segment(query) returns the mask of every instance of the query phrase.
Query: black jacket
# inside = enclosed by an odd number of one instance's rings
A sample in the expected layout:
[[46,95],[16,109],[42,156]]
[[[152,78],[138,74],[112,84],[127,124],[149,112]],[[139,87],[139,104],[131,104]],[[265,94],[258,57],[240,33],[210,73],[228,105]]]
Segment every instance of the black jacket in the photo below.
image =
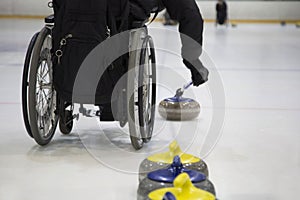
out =
[[[187,56],[187,58],[194,60],[199,58],[201,51],[200,44],[202,47],[203,37],[202,38],[203,30],[203,20],[200,12],[195,0],[130,0],[132,10],[135,5],[137,5],[143,9],[145,15],[143,17],[142,15],[138,18],[149,17],[152,10],[156,10],[152,8],[158,7],[158,10],[161,10],[162,7],[165,7],[170,15],[171,18],[179,22],[179,32],[182,33],[181,39],[182,41],[182,51],[183,57]],[[192,39],[193,41],[197,42],[199,46],[198,46],[189,40],[188,37]],[[134,15],[136,15],[137,11],[130,12]]]
[[166,8],[171,18],[179,22],[179,29],[182,45],[182,55],[183,61],[187,68],[191,70],[194,85],[199,85],[207,81],[208,77],[208,71],[203,65],[199,59],[202,52],[203,34],[203,20],[199,9],[195,1],[196,0],[130,0],[130,2],[139,5],[145,11],[145,15],[149,16],[151,11],[151,7],[156,4],[160,10],[163,5]]
[[181,34],[182,50],[182,54],[183,62],[187,68],[191,70],[192,79],[195,86],[199,86],[199,85],[204,83],[208,80],[208,76],[209,72],[203,65],[199,58],[202,52],[203,36],[203,20],[199,9],[195,1],[196,0],[161,0],[169,13],[171,18],[177,20],[179,23],[179,31]]

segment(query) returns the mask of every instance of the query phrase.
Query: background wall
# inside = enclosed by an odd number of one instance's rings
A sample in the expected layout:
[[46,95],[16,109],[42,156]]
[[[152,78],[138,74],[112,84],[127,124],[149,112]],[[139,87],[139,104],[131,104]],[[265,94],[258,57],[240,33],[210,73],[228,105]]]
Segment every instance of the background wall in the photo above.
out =
[[[227,1],[229,8],[229,19],[261,20],[300,20],[300,1],[242,1],[235,0],[237,1]],[[34,16],[39,15],[45,15],[49,14],[53,11],[47,7],[48,0],[0,0],[0,15],[30,15]],[[216,1],[212,0],[208,1],[197,1],[199,5],[204,18],[207,19],[215,19],[215,7]]]
[[0,15],[33,15],[31,16],[40,15],[46,15],[51,13],[52,11],[47,5],[50,0],[0,0]]
[[[235,19],[256,20],[300,20],[300,1],[227,1],[229,14],[229,19]],[[199,5],[204,18],[209,19],[215,19],[215,9],[216,1],[198,1],[198,5]]]

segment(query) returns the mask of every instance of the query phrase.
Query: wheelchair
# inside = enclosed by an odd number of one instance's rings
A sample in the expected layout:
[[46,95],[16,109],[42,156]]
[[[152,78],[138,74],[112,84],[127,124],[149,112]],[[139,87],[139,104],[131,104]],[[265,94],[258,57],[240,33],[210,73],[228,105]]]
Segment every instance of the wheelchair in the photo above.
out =
[[[101,110],[88,110],[80,103],[79,113],[74,114],[74,103],[64,102],[59,96],[55,89],[53,81],[53,67],[52,60],[53,52],[51,51],[52,45],[52,30],[54,26],[54,16],[52,15],[45,18],[45,25],[41,31],[34,34],[29,44],[25,58],[22,82],[22,109],[24,122],[28,135],[36,141],[39,145],[43,146],[48,144],[54,136],[58,124],[61,133],[66,135],[71,133],[74,120],[78,118],[80,114],[87,117],[94,117],[105,118],[105,113],[101,113]],[[128,73],[127,82],[122,90],[124,96],[120,100],[122,111],[118,120],[122,128],[128,123],[130,138],[132,146],[137,150],[143,147],[143,144],[149,142],[152,136],[155,115],[156,93],[156,64],[155,51],[152,38],[148,33],[147,27],[144,22],[135,22],[135,27],[130,30],[130,36],[131,46],[133,50],[129,52],[128,70],[133,70],[134,73]]]

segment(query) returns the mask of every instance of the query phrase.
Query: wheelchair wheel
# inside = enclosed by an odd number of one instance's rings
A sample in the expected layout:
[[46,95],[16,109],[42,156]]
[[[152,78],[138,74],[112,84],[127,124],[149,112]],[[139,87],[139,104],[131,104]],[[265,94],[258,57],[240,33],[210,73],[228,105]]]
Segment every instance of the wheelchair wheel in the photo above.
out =
[[51,35],[51,31],[48,27],[44,27],[37,37],[37,40],[33,50],[32,60],[30,65],[29,86],[29,105],[29,120],[32,134],[36,142],[40,145],[45,145],[49,143],[54,135],[58,120],[58,114],[56,114],[56,106],[57,102],[56,93],[53,86],[53,72],[51,56],[52,40]]
[[143,141],[146,143],[150,141],[152,136],[155,115],[156,93],[156,63],[155,52],[153,42],[151,37],[147,36],[144,41],[142,47],[140,57],[140,65],[138,79],[139,84],[138,93],[138,109],[139,121],[140,129]]
[[29,70],[31,62],[33,49],[37,39],[39,33],[35,33],[30,42],[26,53],[23,71],[22,84],[22,104],[23,118],[25,126],[26,129],[29,136],[33,138],[29,121],[28,104],[28,88]]
[[155,54],[152,39],[147,33],[147,28],[135,29],[131,34],[132,49],[129,58],[129,68],[127,88],[128,108],[128,120],[131,142],[134,148],[138,149],[142,148],[144,142],[149,142],[152,136],[154,121],[155,110],[156,88],[156,75]]

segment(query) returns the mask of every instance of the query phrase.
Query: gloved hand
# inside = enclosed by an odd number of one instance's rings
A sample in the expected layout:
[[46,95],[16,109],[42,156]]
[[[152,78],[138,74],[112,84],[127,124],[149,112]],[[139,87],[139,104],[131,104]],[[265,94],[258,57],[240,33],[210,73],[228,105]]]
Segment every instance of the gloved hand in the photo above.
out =
[[193,84],[194,86],[198,86],[206,82],[208,79],[209,72],[208,69],[203,66],[202,62],[198,59],[190,62],[184,59],[183,62],[186,66],[189,70],[190,68]]

